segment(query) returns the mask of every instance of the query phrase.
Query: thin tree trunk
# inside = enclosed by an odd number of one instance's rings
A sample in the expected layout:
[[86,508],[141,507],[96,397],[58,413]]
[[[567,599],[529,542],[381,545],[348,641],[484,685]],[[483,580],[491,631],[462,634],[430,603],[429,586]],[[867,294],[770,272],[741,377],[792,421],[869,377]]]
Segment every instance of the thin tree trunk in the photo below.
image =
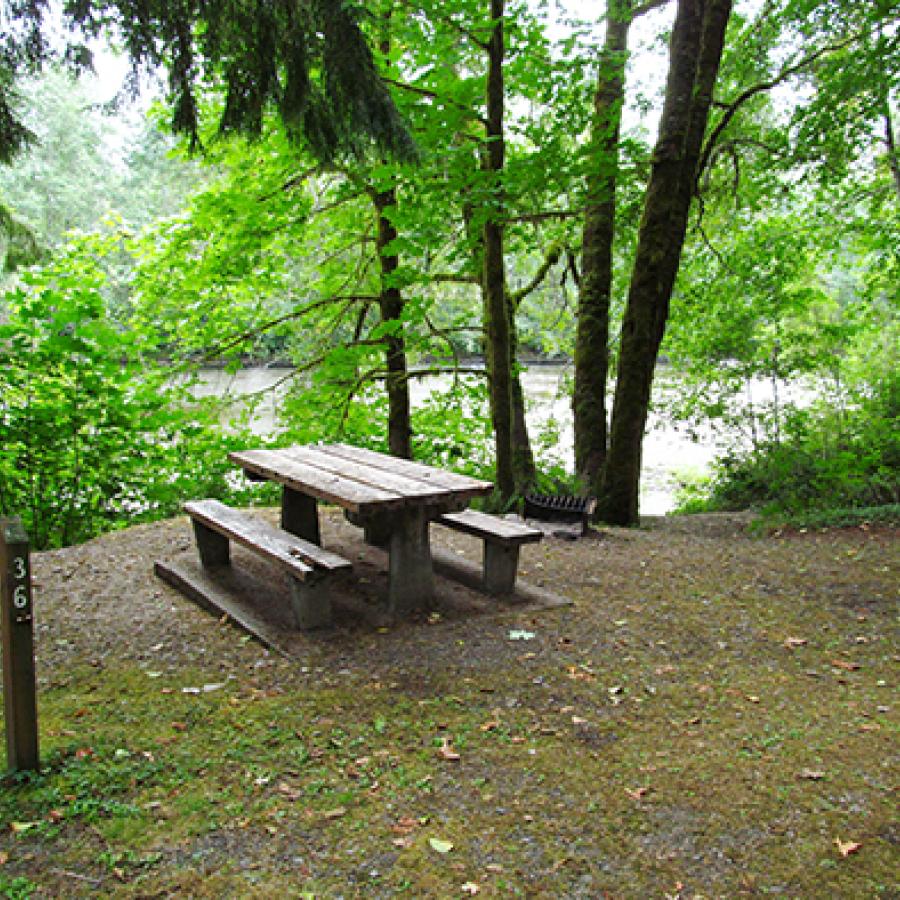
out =
[[884,115],[885,137],[889,167],[893,177],[895,189],[900,200],[900,160],[898,160],[898,154],[889,102],[885,101]]
[[582,238],[582,275],[578,299],[573,406],[574,419],[575,471],[587,492],[596,493],[599,487],[599,476],[606,456],[607,432],[606,392],[609,361],[609,317],[613,272],[613,250],[615,227],[618,150],[624,90],[628,32],[631,23],[630,0],[607,0],[607,29],[598,67],[591,145],[591,169],[587,178],[587,202]]
[[512,362],[504,267],[504,241],[502,221],[503,193],[501,179],[505,161],[505,151],[503,125],[504,103],[503,61],[504,55],[504,32],[503,28],[504,0],[490,0],[490,14],[493,26],[488,48],[486,151],[484,155],[484,164],[491,181],[491,209],[483,227],[484,265],[482,282],[485,306],[486,358],[489,377],[492,419],[495,435],[497,487],[503,500],[512,498],[515,489],[512,442],[512,393],[511,376]]
[[645,202],[624,320],[607,459],[602,472],[598,515],[603,521],[624,525],[638,522],[638,499],[642,442],[649,406],[653,375],[668,315],[669,304],[680,262],[699,159],[731,7],[731,0],[680,0],[671,39],[670,62],[665,101]]
[[[388,447],[392,455],[408,459],[412,458],[409,387],[404,332],[402,317],[404,302],[399,288],[392,283],[392,277],[400,265],[397,253],[387,248],[399,236],[391,215],[397,204],[395,188],[391,186],[387,190],[376,192],[372,195],[377,221],[376,245],[380,267],[380,290],[379,305],[382,322],[394,325],[384,339],[387,371],[386,388],[388,399]],[[383,31],[378,47],[386,60],[390,56],[390,10],[383,16]]]
[[527,426],[525,399],[517,360],[518,342],[515,320],[515,309],[512,303],[508,303],[510,342],[510,353],[512,365],[511,380],[513,474],[516,494],[523,495],[534,486],[536,479],[536,468]]
[[387,373],[386,386],[388,398],[388,445],[391,454],[403,458],[412,458],[411,439],[410,406],[406,355],[402,318],[404,302],[399,288],[391,284],[391,277],[400,264],[396,254],[385,249],[397,236],[397,231],[391,220],[389,210],[397,205],[394,188],[373,195],[377,218],[376,244],[379,256],[381,279],[379,305],[382,323],[396,323],[393,329],[384,337]]

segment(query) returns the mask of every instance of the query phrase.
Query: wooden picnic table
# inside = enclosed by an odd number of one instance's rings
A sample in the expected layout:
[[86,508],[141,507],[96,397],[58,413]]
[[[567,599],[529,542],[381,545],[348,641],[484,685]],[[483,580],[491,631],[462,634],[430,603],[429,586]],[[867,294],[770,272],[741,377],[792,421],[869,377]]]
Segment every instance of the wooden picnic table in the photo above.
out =
[[443,514],[465,509],[473,498],[491,493],[491,483],[426,465],[343,444],[332,444],[244,450],[230,453],[228,458],[256,480],[272,480],[282,485],[281,528],[314,544],[321,545],[317,500],[342,506],[349,521],[364,528],[368,542],[386,546],[389,553],[389,607],[394,614],[429,606],[434,596],[434,574],[429,535],[429,523]]

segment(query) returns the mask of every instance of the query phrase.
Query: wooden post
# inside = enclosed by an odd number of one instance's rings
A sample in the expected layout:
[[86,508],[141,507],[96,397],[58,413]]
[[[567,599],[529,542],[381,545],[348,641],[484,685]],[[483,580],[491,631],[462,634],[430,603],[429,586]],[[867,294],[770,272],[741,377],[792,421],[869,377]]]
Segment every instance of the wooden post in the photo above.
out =
[[434,579],[429,537],[429,521],[423,509],[414,507],[396,512],[392,525],[389,549],[389,610],[392,615],[404,614],[414,610],[424,610],[431,607],[434,597]]
[[317,509],[317,503],[315,498],[294,490],[284,485],[282,494],[281,528],[286,531],[317,545],[321,545],[321,541]]
[[0,519],[0,592],[2,639],[4,705],[8,767],[12,771],[39,769],[39,759],[33,636],[33,611],[28,537],[18,517]]

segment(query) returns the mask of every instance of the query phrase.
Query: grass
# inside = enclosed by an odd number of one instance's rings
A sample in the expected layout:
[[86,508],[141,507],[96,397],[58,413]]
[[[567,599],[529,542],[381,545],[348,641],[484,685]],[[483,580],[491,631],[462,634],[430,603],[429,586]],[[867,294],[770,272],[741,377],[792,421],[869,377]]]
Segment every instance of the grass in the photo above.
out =
[[[896,543],[863,534],[745,540],[751,557],[767,557],[764,578],[742,561],[723,571],[728,546],[679,573],[649,566],[631,589],[604,595],[571,581],[578,607],[526,620],[535,640],[509,641],[515,619],[487,626],[483,644],[447,624],[431,628],[433,642],[456,642],[461,664],[417,672],[364,666],[312,668],[256,653],[242,672],[191,666],[157,675],[135,664],[74,668],[40,694],[43,772],[8,780],[0,792],[0,896],[216,897],[463,896],[594,897],[897,897],[897,717],[891,694],[897,668],[895,587]],[[828,559],[838,592],[804,574],[820,554]],[[503,653],[483,663],[467,658],[497,644]]]

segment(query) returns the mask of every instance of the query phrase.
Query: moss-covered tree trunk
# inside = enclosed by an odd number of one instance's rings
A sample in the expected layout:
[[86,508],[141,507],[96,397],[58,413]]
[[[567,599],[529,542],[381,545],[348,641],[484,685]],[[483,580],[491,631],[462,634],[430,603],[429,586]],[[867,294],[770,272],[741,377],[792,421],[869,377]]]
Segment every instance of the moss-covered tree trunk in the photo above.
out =
[[653,376],[683,246],[701,149],[731,9],[731,0],[679,0],[670,46],[670,63],[659,136],[654,152],[623,325],[608,454],[602,471],[598,515],[603,521],[624,525],[637,523],[642,440],[647,419]]
[[496,465],[496,483],[502,499],[513,497],[515,489],[512,440],[512,405],[510,321],[507,306],[504,259],[503,211],[504,199],[502,181],[505,153],[503,125],[504,105],[503,61],[504,57],[504,0],[490,0],[490,14],[493,24],[488,46],[486,146],[484,156],[484,163],[491,191],[490,206],[483,228],[483,285],[487,367],[489,376],[492,420],[495,437]]
[[631,21],[630,0],[608,0],[605,38],[599,61],[592,127],[590,165],[587,181],[587,201],[582,236],[582,273],[578,301],[575,355],[575,379],[573,401],[575,459],[576,473],[588,492],[597,493],[607,447],[607,421],[606,394],[609,360],[609,316],[612,285],[619,141],[624,91],[628,32]]

